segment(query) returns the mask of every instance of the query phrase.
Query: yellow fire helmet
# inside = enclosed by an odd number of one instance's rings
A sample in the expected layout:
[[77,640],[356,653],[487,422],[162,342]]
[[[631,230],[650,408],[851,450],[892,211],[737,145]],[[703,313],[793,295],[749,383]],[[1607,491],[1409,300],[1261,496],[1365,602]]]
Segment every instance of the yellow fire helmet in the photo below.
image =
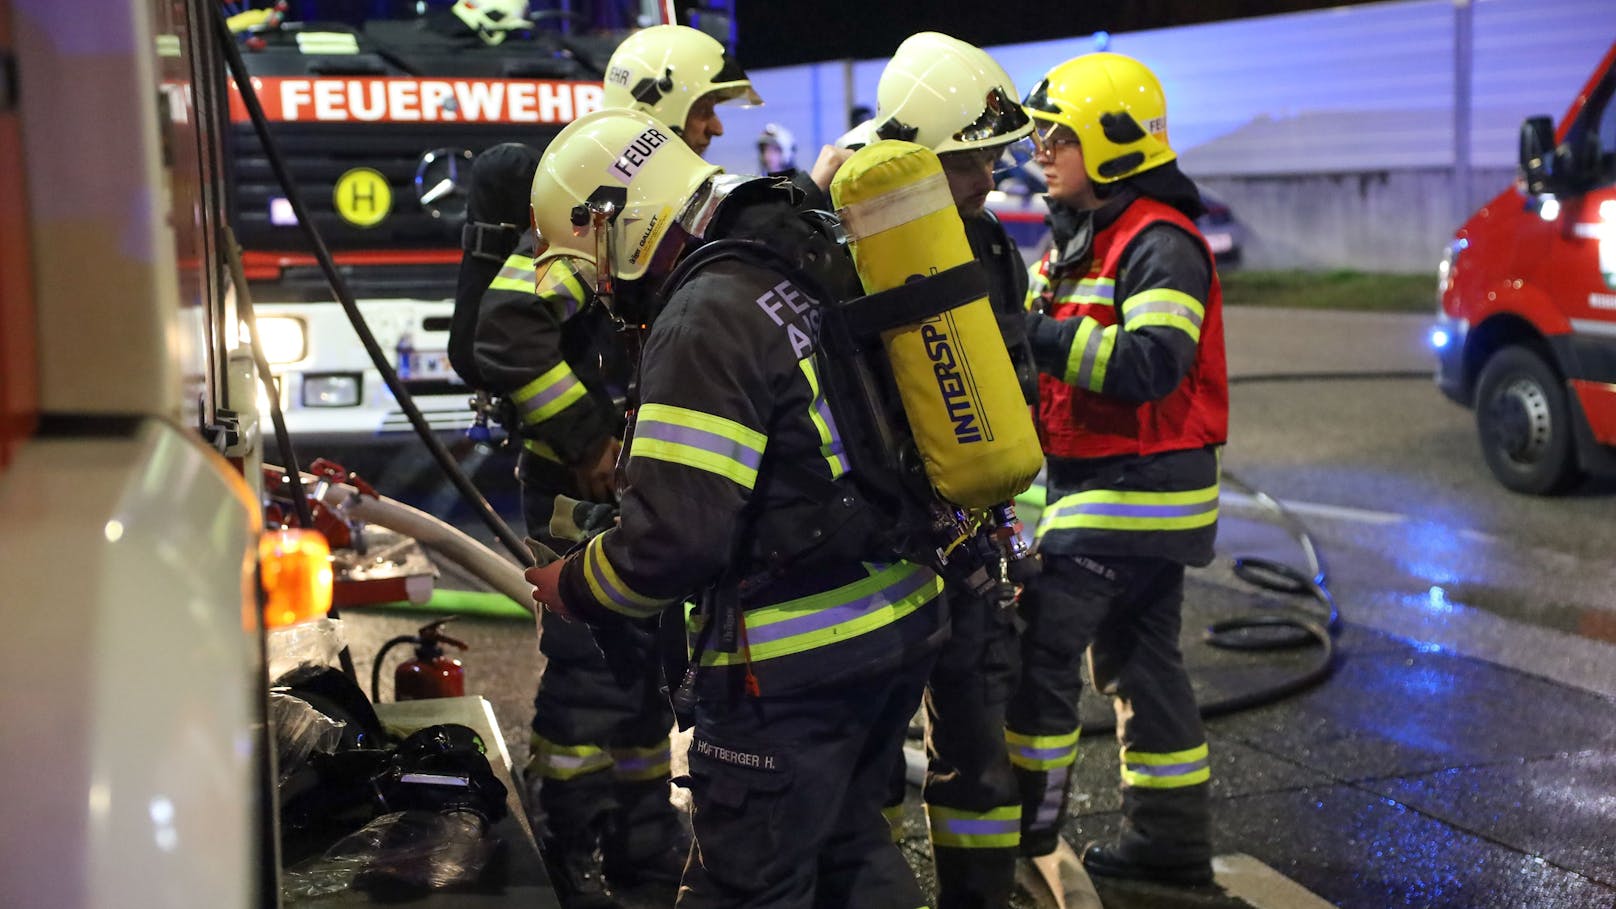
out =
[[528,8],[528,0],[456,0],[451,11],[466,25],[476,31],[486,44],[497,45],[503,42],[509,31],[531,27],[532,23],[525,18]]
[[718,102],[742,99],[748,107],[763,104],[742,67],[726,53],[722,44],[705,33],[685,25],[660,25],[640,30],[622,42],[608,61],[603,103],[607,108],[631,108],[645,113],[678,131],[682,131],[692,105],[709,93],[718,93]]
[[902,42],[883,71],[878,84],[878,110],[873,123],[880,138],[900,139],[921,145],[939,154],[998,146],[1029,136],[1032,124],[1017,100],[1018,94],[1010,77],[992,57],[977,47],[938,32],[920,32]]
[[561,255],[596,263],[610,261],[610,276],[630,281],[642,277],[668,234],[669,228],[705,183],[721,170],[703,160],[662,123],[641,112],[627,109],[602,109],[575,120],[558,134],[541,157],[530,194],[531,208],[541,250],[536,266]]
[[1076,57],[1054,67],[1032,90],[1023,105],[1034,120],[1068,127],[1078,136],[1088,176],[1097,183],[1111,183],[1160,166],[1177,158],[1168,141],[1165,97],[1158,78],[1142,62],[1116,53],[1093,53]]

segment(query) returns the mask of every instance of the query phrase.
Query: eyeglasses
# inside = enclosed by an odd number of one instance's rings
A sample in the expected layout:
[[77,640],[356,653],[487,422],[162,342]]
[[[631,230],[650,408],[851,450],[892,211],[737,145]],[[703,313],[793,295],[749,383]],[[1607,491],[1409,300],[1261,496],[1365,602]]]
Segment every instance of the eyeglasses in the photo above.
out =
[[1057,124],[1049,124],[1045,123],[1038,124],[1031,135],[1037,154],[1046,157],[1054,157],[1057,151],[1064,146],[1080,146],[1080,140],[1076,136],[1069,133],[1055,134],[1063,128]]

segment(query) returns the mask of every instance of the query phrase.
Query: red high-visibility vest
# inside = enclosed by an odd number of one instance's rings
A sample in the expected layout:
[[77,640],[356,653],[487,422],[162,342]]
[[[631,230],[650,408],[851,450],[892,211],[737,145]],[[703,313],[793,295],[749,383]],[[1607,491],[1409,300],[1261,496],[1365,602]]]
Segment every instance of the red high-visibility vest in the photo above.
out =
[[[1174,390],[1159,401],[1133,403],[1075,387],[1046,374],[1040,376],[1039,430],[1046,454],[1069,458],[1095,458],[1122,455],[1139,456],[1224,443],[1227,439],[1228,401],[1221,309],[1221,288],[1214,268],[1194,366]],[[1185,215],[1167,204],[1143,196],[1131,203],[1113,223],[1095,235],[1090,269],[1086,276],[1050,274],[1047,313],[1060,321],[1087,316],[1105,326],[1118,325],[1124,299],[1077,298],[1079,284],[1104,279],[1117,280],[1123,253],[1138,234],[1151,225],[1166,222],[1184,229],[1206,246],[1202,235]],[[1047,274],[1059,249],[1051,249],[1039,267]],[[1214,261],[1208,248],[1207,262]]]

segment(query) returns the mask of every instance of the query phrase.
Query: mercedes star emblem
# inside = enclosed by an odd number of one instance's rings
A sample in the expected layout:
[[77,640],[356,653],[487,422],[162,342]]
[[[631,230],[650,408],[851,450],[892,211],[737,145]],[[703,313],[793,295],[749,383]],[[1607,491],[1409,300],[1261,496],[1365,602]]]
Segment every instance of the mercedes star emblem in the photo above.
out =
[[420,159],[414,174],[414,186],[422,207],[434,218],[449,220],[463,220],[466,213],[468,189],[465,183],[469,178],[474,152],[463,148],[440,148],[424,153]]

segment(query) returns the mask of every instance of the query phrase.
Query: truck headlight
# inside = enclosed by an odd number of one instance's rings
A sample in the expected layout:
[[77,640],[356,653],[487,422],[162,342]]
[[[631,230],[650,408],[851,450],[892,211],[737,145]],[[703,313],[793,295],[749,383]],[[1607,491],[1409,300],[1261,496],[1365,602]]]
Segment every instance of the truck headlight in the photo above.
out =
[[325,374],[309,374],[304,376],[302,386],[302,401],[304,407],[351,407],[360,405],[362,397],[362,376],[358,373],[329,373]]
[[259,317],[256,323],[260,342],[267,361],[272,365],[285,365],[301,360],[307,355],[307,343],[306,328],[302,319],[283,316]]

